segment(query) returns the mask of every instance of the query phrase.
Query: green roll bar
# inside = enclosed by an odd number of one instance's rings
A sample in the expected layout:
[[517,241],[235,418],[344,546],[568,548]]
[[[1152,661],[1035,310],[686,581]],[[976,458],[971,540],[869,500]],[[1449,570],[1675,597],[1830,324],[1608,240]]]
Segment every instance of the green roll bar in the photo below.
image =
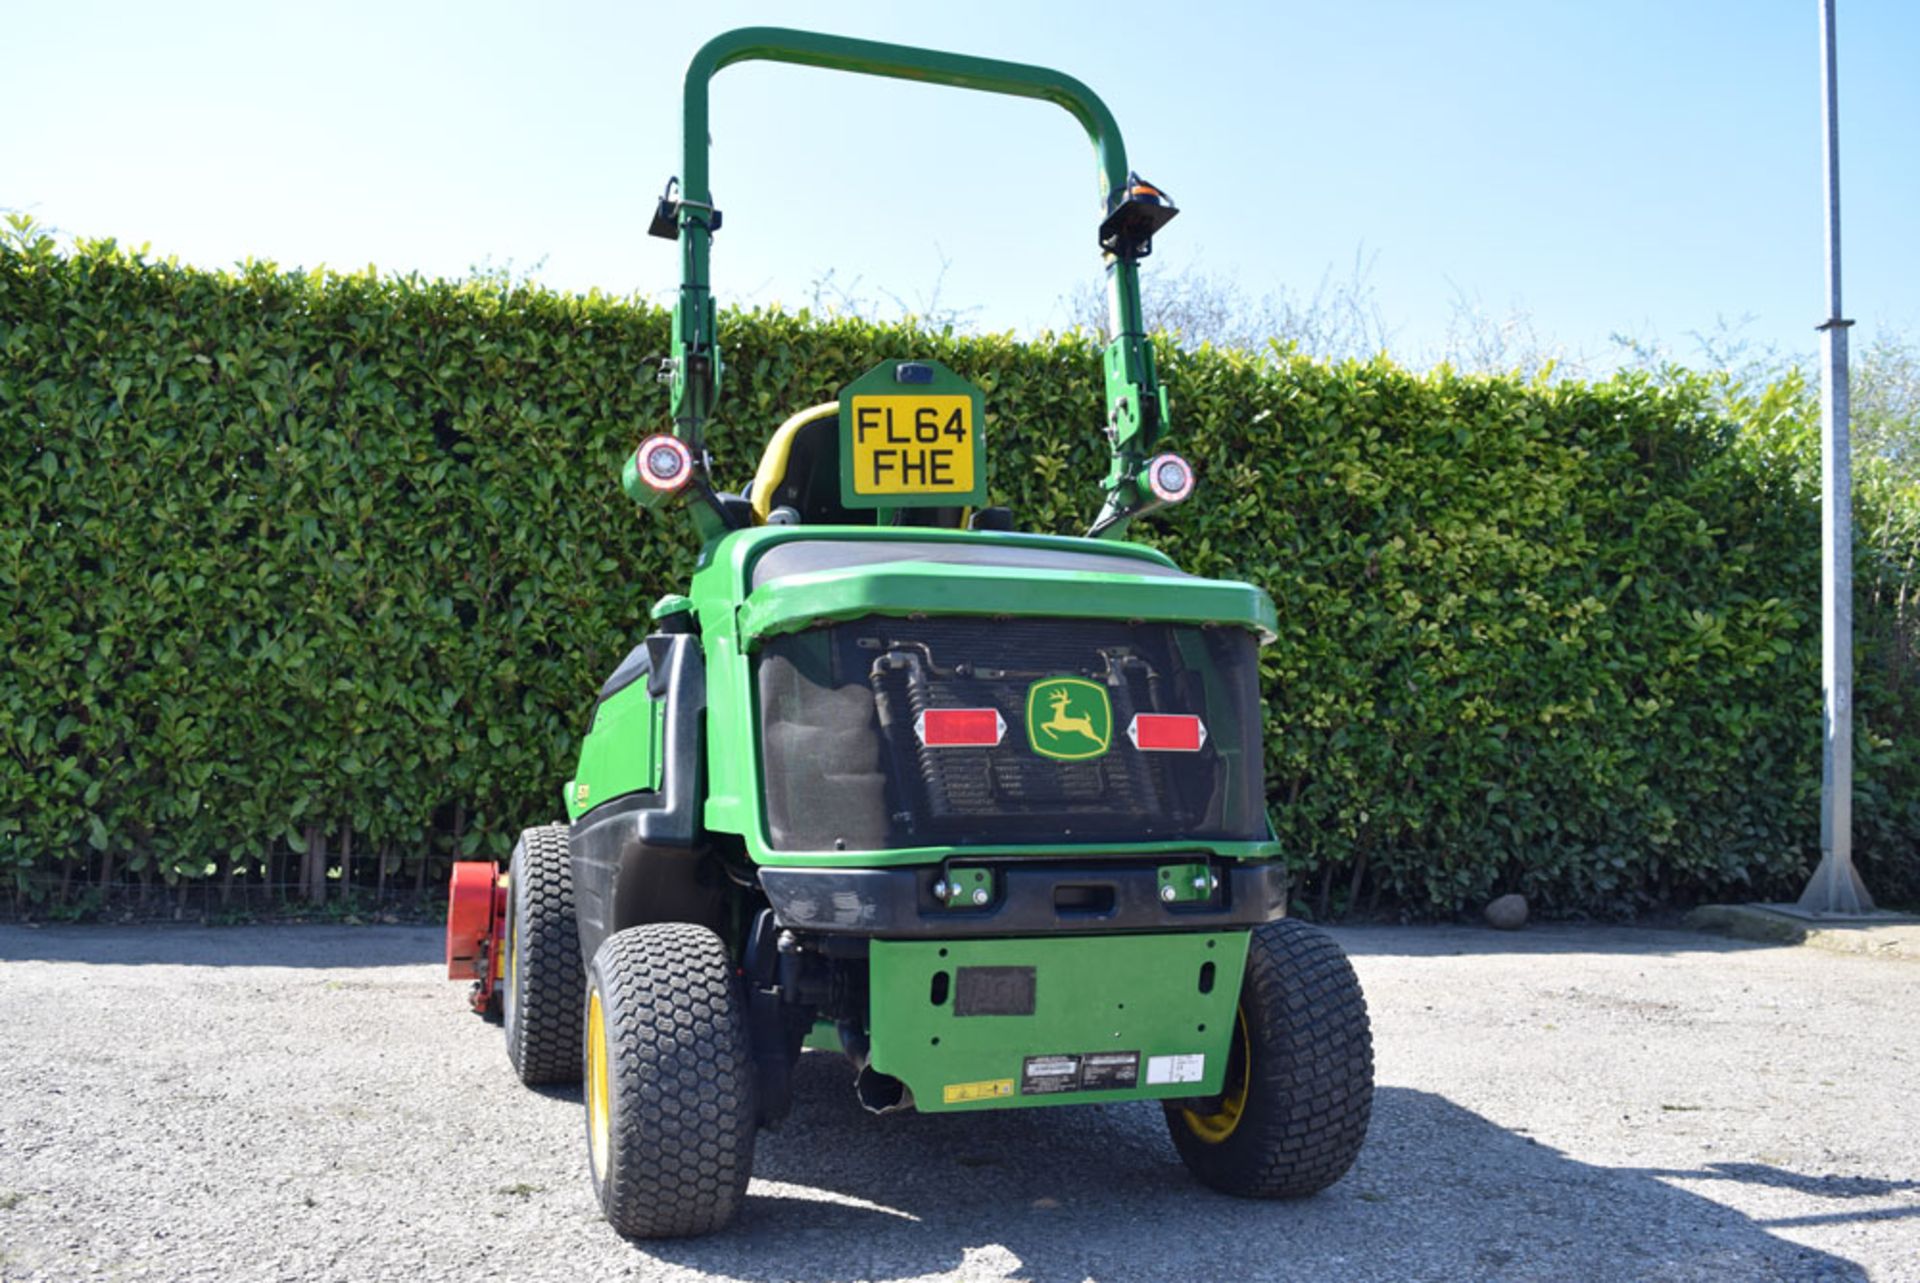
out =
[[654,218],[653,233],[678,239],[681,255],[681,284],[673,319],[669,374],[674,432],[690,448],[701,486],[709,491],[702,429],[717,406],[722,373],[710,279],[711,240],[721,221],[709,187],[709,82],[724,67],[753,60],[790,63],[1042,100],[1064,108],[1085,128],[1097,152],[1103,199],[1102,247],[1106,255],[1111,332],[1105,353],[1106,427],[1112,451],[1103,509],[1093,532],[1118,537],[1131,517],[1150,504],[1138,474],[1165,426],[1166,407],[1142,313],[1137,260],[1150,251],[1151,233],[1175,212],[1163,195],[1129,173],[1121,131],[1104,102],[1079,80],[1044,67],[775,27],[749,27],[723,33],[699,49],[688,67],[683,98],[683,155],[676,199],[672,182]]

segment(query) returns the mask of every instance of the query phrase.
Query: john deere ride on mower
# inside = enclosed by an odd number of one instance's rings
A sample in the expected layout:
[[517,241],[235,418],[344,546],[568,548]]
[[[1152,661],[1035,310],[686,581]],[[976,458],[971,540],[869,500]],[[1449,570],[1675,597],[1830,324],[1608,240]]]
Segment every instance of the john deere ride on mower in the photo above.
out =
[[[806,1047],[845,1053],[867,1109],[949,1112],[1158,1100],[1179,1153],[1201,1182],[1238,1196],[1287,1197],[1318,1192],[1348,1171],[1367,1131],[1373,1086],[1369,1024],[1354,971],[1327,936],[1285,917],[1287,880],[1264,804],[1258,647],[1274,635],[1275,606],[1258,587],[1185,575],[1166,556],[1123,540],[1130,522],[1193,491],[1188,464],[1159,448],[1169,416],[1139,300],[1138,265],[1175,205],[1128,169],[1120,133],[1104,103],[1076,79],[1038,67],[779,29],[744,29],[701,48],[685,80],[683,169],[660,202],[651,231],[678,243],[683,268],[670,356],[672,432],[646,438],[624,465],[623,488],[646,509],[686,511],[703,546],[689,592],[656,603],[652,628],[599,689],[561,822],[523,831],[504,874],[491,861],[457,866],[449,922],[449,972],[473,979],[476,1009],[502,1009],[511,1064],[527,1084],[583,1081],[591,1179],[608,1220],[627,1236],[695,1235],[724,1227],[742,1206],[758,1131],[789,1112],[791,1071]],[[1106,199],[1098,231],[1112,308],[1100,426],[1112,448],[1101,510],[1085,538],[1018,532],[1018,515],[988,505],[987,406],[963,374],[906,352],[850,379],[836,402],[802,409],[773,431],[750,488],[717,489],[701,439],[723,384],[708,255],[721,221],[708,187],[708,82],[722,67],[757,58],[1045,100],[1068,110],[1092,136]]]

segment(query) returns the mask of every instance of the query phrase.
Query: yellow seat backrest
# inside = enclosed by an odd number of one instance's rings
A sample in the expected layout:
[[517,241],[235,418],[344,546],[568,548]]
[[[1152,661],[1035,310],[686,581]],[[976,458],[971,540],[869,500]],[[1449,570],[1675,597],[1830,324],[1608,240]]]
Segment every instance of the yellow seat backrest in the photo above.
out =
[[794,444],[802,428],[829,416],[838,416],[839,404],[837,400],[812,406],[790,417],[775,430],[764,449],[751,489],[751,504],[756,524],[765,524],[775,503],[775,495],[785,482],[793,459]]

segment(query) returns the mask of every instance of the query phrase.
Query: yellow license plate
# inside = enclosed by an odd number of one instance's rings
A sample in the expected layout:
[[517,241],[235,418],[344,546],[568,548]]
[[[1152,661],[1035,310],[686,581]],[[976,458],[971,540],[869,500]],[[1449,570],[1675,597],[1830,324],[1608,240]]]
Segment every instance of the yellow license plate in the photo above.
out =
[[964,395],[888,395],[853,397],[852,406],[853,489],[856,494],[874,496],[964,494],[974,491],[975,428],[971,397]]

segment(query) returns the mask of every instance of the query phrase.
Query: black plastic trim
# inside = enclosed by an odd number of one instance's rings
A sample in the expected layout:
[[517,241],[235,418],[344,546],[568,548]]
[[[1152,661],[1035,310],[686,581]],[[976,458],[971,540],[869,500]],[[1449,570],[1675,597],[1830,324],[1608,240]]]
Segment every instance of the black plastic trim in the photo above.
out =
[[642,677],[648,675],[652,663],[647,641],[643,640],[631,650],[601,687],[597,697],[597,702],[604,702]]
[[705,706],[704,664],[697,636],[683,634],[644,642],[652,657],[649,681],[659,680],[666,700],[661,790],[629,793],[592,808],[572,823],[568,833],[582,951],[589,959],[608,935],[630,926],[659,921],[705,921],[717,915],[724,897],[723,879],[696,850],[703,778],[700,732]]
[[[1162,864],[1186,861],[1178,856],[1124,863],[1082,864],[1011,860],[964,861],[963,868],[991,867],[997,884],[994,900],[979,909],[945,909],[932,892],[944,875],[941,864],[882,869],[761,868],[759,879],[780,925],[798,932],[889,938],[930,938],[1185,931],[1253,926],[1285,916],[1289,883],[1286,867],[1277,861],[1255,863],[1215,862],[1222,882],[1213,900],[1170,904],[1160,901],[1158,869]],[[1100,896],[1067,898],[1107,904],[1105,892],[1111,892],[1111,907],[1097,913],[1059,908],[1059,892],[1099,888]]]
[[651,635],[642,643],[649,653],[648,672],[648,694],[658,700],[667,694],[671,680],[668,663],[674,643],[673,638],[684,634],[661,634]]

